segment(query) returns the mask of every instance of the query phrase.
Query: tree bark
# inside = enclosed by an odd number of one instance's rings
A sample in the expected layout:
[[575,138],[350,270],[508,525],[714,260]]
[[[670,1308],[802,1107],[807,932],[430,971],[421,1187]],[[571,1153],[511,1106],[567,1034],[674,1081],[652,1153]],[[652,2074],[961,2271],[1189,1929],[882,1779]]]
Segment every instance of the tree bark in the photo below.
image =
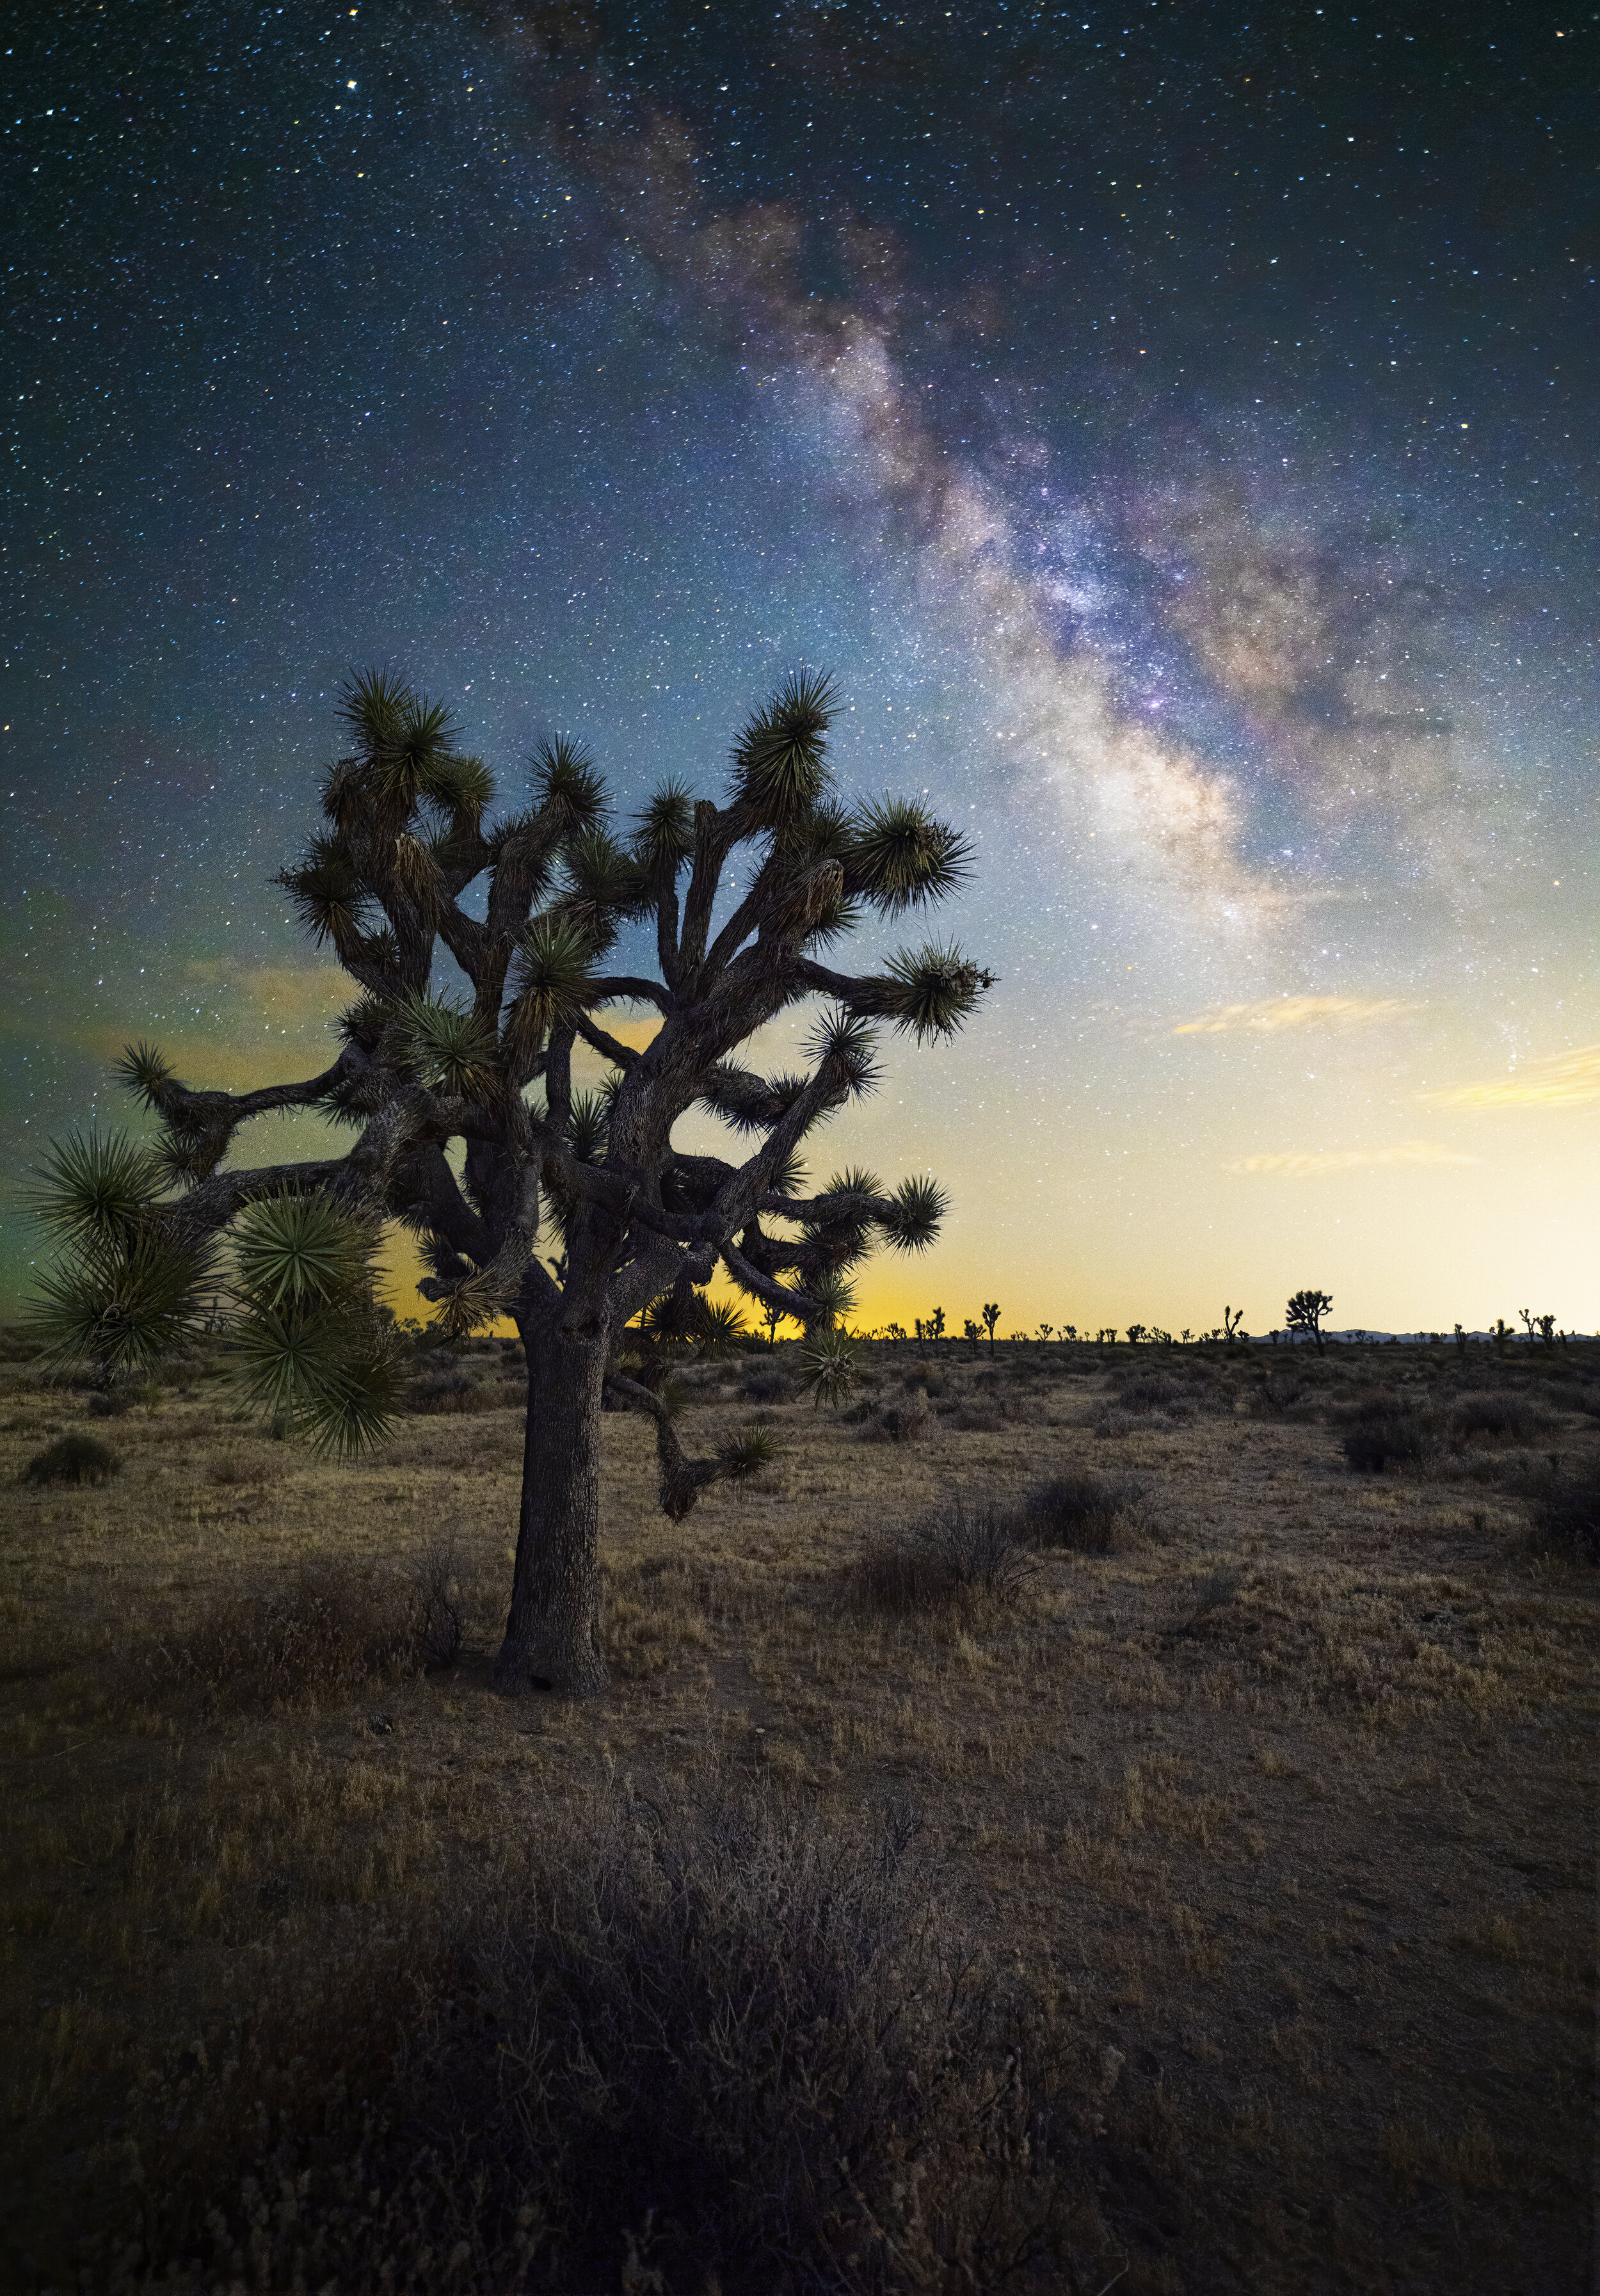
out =
[[521,1512],[512,1595],[505,1637],[493,1670],[496,1688],[513,1694],[542,1688],[578,1698],[603,1691],[610,1678],[600,1644],[599,1516],[600,1407],[607,1346],[603,1336],[558,1333],[529,1326],[523,1333],[528,1360],[528,1403]]

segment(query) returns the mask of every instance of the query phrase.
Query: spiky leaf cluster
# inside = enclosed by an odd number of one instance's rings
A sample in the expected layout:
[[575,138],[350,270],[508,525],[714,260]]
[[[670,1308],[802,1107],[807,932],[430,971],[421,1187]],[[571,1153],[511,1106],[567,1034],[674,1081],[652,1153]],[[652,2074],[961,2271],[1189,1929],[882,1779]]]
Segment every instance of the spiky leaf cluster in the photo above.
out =
[[373,1300],[376,1239],[373,1230],[322,1194],[284,1195],[250,1203],[234,1228],[234,1292],[242,1311],[234,1331],[250,1394],[266,1412],[294,1420],[318,1447],[357,1456],[382,1440],[392,1424],[400,1386],[398,1369],[376,1315]]

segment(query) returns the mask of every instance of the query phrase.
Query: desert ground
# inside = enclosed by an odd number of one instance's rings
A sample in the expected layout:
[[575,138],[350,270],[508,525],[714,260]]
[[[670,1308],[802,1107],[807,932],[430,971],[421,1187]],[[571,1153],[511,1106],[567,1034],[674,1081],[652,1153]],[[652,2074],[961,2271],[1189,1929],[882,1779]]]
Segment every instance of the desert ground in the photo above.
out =
[[[1429,2292],[1578,2296],[1593,2271],[1594,1725],[1600,1343],[1304,1348],[872,1344],[849,1404],[814,1408],[784,1347],[685,1364],[683,1432],[693,1452],[755,1421],[778,1451],[752,1483],[714,1486],[681,1526],[657,1513],[652,1427],[627,1413],[603,1417],[607,1697],[584,1705],[496,1696],[488,1679],[515,1528],[523,1414],[515,1347],[487,1339],[421,1358],[412,1412],[370,1462],[345,1469],[270,1434],[246,1406],[226,1339],[205,1342],[116,1413],[41,1370],[15,1334],[4,1365],[1,1748],[5,1784],[4,2284],[13,2289],[536,2288],[710,2292],[767,2287]],[[870,2128],[849,2170],[806,2154],[810,2231],[764,2197],[738,2239],[675,2220],[613,2088],[592,2111],[611,2197],[565,2149],[578,2060],[597,2096],[622,2044],[614,1970],[607,2042],[581,2033],[598,1949],[570,1948],[558,1987],[534,1932],[619,1937],[636,1857],[703,1939],[705,1871],[733,1875],[716,1916],[748,1949],[795,1872],[825,1870],[893,1871],[894,1950],[860,1976],[923,2071],[907,2086],[964,2099],[964,2136],[906,2135],[902,2177],[872,2185]],[[759,2037],[729,2042],[693,2112],[735,2119]],[[103,1480],[56,1480],[39,1456],[74,1436],[108,1447]],[[513,2045],[516,2003],[538,1997],[546,2039]],[[480,2177],[470,2130],[493,2124],[499,2149]],[[791,1931],[770,1947],[783,1984],[800,1948]],[[674,1829],[711,1847],[672,1865]]]

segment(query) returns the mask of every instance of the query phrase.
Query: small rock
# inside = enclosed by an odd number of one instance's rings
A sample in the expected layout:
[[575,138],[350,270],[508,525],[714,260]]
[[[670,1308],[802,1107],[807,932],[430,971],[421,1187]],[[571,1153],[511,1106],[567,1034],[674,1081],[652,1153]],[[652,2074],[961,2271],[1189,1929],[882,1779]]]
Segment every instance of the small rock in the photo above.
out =
[[392,1718],[380,1712],[373,1712],[368,1716],[368,1726],[373,1734],[380,1735],[393,1734],[395,1726]]

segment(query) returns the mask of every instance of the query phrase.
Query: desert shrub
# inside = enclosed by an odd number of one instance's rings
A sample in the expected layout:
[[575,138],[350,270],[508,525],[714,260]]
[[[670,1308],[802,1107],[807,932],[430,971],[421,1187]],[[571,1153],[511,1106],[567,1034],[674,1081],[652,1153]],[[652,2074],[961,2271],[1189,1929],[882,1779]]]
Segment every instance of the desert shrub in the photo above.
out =
[[264,1484],[282,1480],[288,1471],[288,1463],[278,1455],[234,1450],[226,1452],[212,1462],[208,1471],[208,1480],[216,1486],[232,1487]]
[[417,1610],[414,1624],[417,1659],[428,1669],[441,1669],[454,1665],[460,1653],[464,1637],[465,1591],[454,1537],[431,1541],[409,1566],[406,1576]]
[[34,1456],[24,1468],[23,1480],[31,1483],[102,1484],[120,1471],[121,1460],[114,1449],[94,1436],[72,1431]]
[[950,1928],[941,1892],[902,1820],[832,1827],[815,1814],[713,1795],[688,1808],[604,1812],[588,1835],[552,1841],[532,1869],[362,1960],[284,1956],[253,2013],[151,2068],[136,2095],[132,2128],[144,2166],[136,2268],[112,2287],[233,2285],[244,2252],[256,2285],[433,2291],[724,2290],[726,2296],[933,2296],[937,2291],[1100,2285],[1095,2211],[1075,2206],[1073,2059],[1015,1980],[1005,1987]]
[[782,1404],[791,1401],[798,1391],[795,1382],[783,1368],[775,1365],[756,1365],[745,1370],[740,1383],[739,1393],[743,1401],[767,1404]]
[[1139,1373],[1117,1380],[1117,1398],[1123,1409],[1129,1414],[1167,1412],[1185,1401],[1183,1391],[1173,1380],[1161,1373]]
[[941,1398],[948,1392],[950,1383],[948,1374],[942,1367],[923,1361],[903,1374],[902,1383],[908,1392],[923,1391],[931,1400]]
[[959,1406],[951,1415],[951,1424],[959,1431],[996,1432],[1025,1414],[1022,1407],[1014,1403],[987,1399],[980,1399]]
[[1547,1423],[1523,1396],[1477,1392],[1460,1397],[1450,1415],[1451,1433],[1462,1440],[1481,1434],[1514,1442],[1530,1439]]
[[934,1425],[933,1414],[918,1400],[889,1406],[874,1413],[865,1422],[862,1430],[864,1439],[898,1443],[914,1442],[924,1439]]
[[1600,1564],[1600,1466],[1592,1462],[1577,1473],[1563,1477],[1556,1468],[1533,1480],[1530,1542],[1536,1551],[1584,1565]]
[[86,1407],[90,1415],[100,1418],[116,1418],[127,1415],[132,1410],[135,1398],[135,1391],[130,1383],[124,1382],[89,1394]]
[[1341,1439],[1344,1456],[1354,1471],[1379,1473],[1392,1465],[1419,1465],[1436,1456],[1442,1445],[1443,1423],[1438,1414],[1380,1396],[1354,1407]]
[[349,1691],[374,1675],[412,1672],[423,1663],[428,1619],[414,1586],[402,1575],[380,1576],[346,1566],[305,1567],[278,1584],[226,1598],[135,1662],[139,1686],[147,1691],[176,1686],[201,1691],[217,1703],[239,1709],[305,1702]]
[[1248,1393],[1248,1407],[1258,1416],[1303,1422],[1316,1414],[1306,1375],[1298,1370],[1267,1369],[1252,1383]]
[[1148,1485],[1135,1476],[1106,1476],[1082,1470],[1042,1483],[1027,1498],[1020,1521],[1020,1534],[1037,1545],[1070,1548],[1084,1553],[1106,1554],[1133,1543],[1148,1524]]
[[881,1541],[860,1556],[847,1575],[847,1593],[858,1606],[900,1615],[939,1610],[976,1596],[1009,1602],[1021,1593],[1034,1568],[1011,1517],[992,1505],[968,1510],[959,1496],[948,1513],[930,1520],[910,1532]]
[[480,1382],[467,1370],[453,1365],[431,1365],[414,1376],[406,1394],[406,1407],[414,1414],[438,1415],[478,1414],[497,1409],[503,1405],[499,1392]]

